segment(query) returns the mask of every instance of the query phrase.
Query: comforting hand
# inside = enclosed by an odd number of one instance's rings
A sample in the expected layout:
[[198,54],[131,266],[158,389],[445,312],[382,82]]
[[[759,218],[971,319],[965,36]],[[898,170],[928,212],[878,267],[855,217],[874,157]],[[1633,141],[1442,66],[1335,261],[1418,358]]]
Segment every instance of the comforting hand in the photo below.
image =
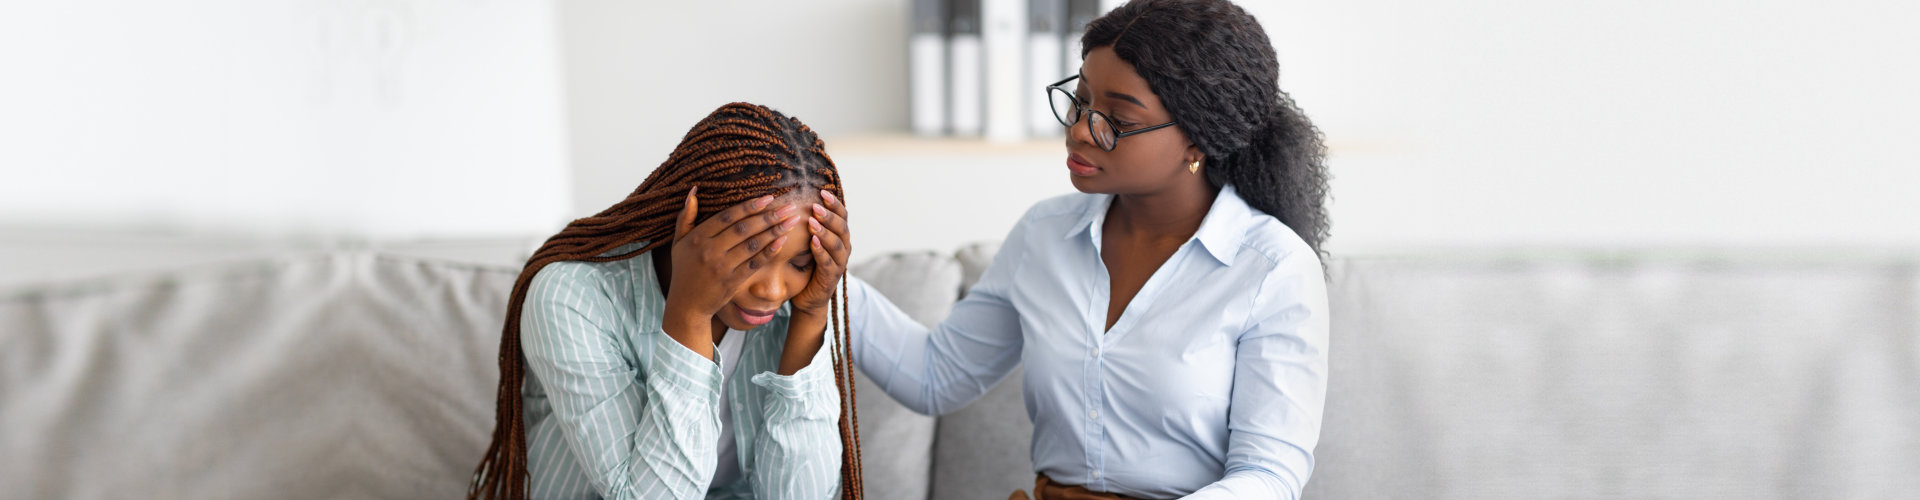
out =
[[668,313],[703,325],[728,303],[755,271],[773,264],[774,256],[787,240],[787,234],[799,221],[796,207],[787,204],[774,211],[765,210],[773,201],[773,196],[763,196],[725,209],[698,226],[694,225],[698,208],[697,188],[690,191],[676,228],[671,254],[672,272],[666,303]]
[[812,215],[808,222],[812,234],[810,247],[814,262],[812,277],[802,291],[791,300],[795,313],[814,315],[823,318],[829,314],[828,304],[845,272],[851,244],[846,219],[846,210],[841,200],[828,191],[822,189],[820,193],[823,203],[811,205]]

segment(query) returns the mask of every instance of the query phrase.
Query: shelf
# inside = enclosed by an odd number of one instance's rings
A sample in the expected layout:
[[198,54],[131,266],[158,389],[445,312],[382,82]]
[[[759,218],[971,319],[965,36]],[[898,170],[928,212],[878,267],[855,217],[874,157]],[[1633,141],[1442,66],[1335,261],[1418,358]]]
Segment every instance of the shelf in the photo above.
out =
[[[829,154],[836,155],[843,153],[862,154],[895,154],[992,155],[1025,156],[1033,155],[1064,156],[1064,137],[1032,138],[1009,142],[995,141],[971,137],[939,137],[921,136],[903,132],[879,132],[823,137]],[[1419,149],[1406,141],[1377,138],[1329,138],[1326,143],[1329,157],[1342,157],[1404,154]]]
[[922,136],[903,133],[875,133],[822,137],[831,156],[844,153],[861,154],[939,154],[946,155],[961,154],[1012,155],[1064,155],[1064,137],[1037,138],[1006,142],[966,137],[936,137]]

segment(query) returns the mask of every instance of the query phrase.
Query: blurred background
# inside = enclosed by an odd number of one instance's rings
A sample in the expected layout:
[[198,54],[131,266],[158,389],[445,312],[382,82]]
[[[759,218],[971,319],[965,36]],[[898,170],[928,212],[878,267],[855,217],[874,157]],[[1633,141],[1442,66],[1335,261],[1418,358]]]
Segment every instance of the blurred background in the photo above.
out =
[[[886,0],[644,2],[453,0],[146,1],[11,2],[0,10],[0,132],[2,275],[27,282],[163,258],[286,246],[420,244],[450,249],[471,242],[532,241],[620,199],[650,172],[691,124],[725,101],[751,100],[797,116],[821,132],[847,174],[861,256],[1000,238],[1030,202],[1069,191],[1058,138],[1003,142],[915,137],[908,132],[908,1]],[[1281,59],[1282,83],[1327,135],[1334,177],[1332,252],[1355,254],[1438,248],[1909,248],[1920,243],[1920,106],[1915,3],[1889,1],[1809,2],[1306,2],[1241,1],[1265,26]],[[128,245],[149,246],[146,257],[127,256]]]

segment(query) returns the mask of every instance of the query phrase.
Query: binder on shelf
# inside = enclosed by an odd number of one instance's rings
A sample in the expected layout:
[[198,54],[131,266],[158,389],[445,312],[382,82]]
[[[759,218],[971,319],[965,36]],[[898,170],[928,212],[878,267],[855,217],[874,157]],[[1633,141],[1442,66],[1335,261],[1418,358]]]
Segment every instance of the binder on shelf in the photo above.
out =
[[951,134],[962,136],[979,136],[983,133],[985,108],[984,74],[985,66],[983,58],[981,15],[982,0],[950,0],[948,7],[948,61],[949,65],[948,108],[949,130]]
[[1064,77],[1061,73],[1066,9],[1066,0],[1028,0],[1027,81],[1020,90],[1026,101],[1024,112],[1028,134],[1035,137],[1050,137],[1062,135],[1064,130],[1053,116],[1045,86]]
[[1081,48],[1080,41],[1088,24],[1102,13],[1100,0],[1066,0],[1066,22],[1063,46],[1064,53],[1061,78],[1077,74],[1081,66]]
[[985,137],[993,141],[1008,142],[1021,140],[1026,136],[1027,124],[1025,111],[1029,100],[1022,89],[1027,81],[1025,42],[1027,38],[1027,0],[982,0],[980,6],[985,85]]
[[917,135],[928,136],[945,135],[948,126],[947,105],[948,96],[947,57],[947,2],[943,0],[913,0],[910,16],[909,45],[909,112],[912,131]]

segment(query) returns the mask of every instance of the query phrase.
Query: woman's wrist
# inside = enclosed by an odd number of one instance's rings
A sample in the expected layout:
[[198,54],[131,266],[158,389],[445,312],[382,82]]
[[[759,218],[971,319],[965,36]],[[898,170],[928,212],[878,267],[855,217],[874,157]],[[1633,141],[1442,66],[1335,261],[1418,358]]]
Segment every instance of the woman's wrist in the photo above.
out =
[[669,298],[662,322],[662,329],[674,340],[696,353],[708,359],[714,359],[713,347],[712,314],[701,315],[675,303]]
[[786,340],[777,370],[778,375],[789,376],[809,365],[824,343],[827,316],[824,311],[812,312],[795,308],[790,316]]

